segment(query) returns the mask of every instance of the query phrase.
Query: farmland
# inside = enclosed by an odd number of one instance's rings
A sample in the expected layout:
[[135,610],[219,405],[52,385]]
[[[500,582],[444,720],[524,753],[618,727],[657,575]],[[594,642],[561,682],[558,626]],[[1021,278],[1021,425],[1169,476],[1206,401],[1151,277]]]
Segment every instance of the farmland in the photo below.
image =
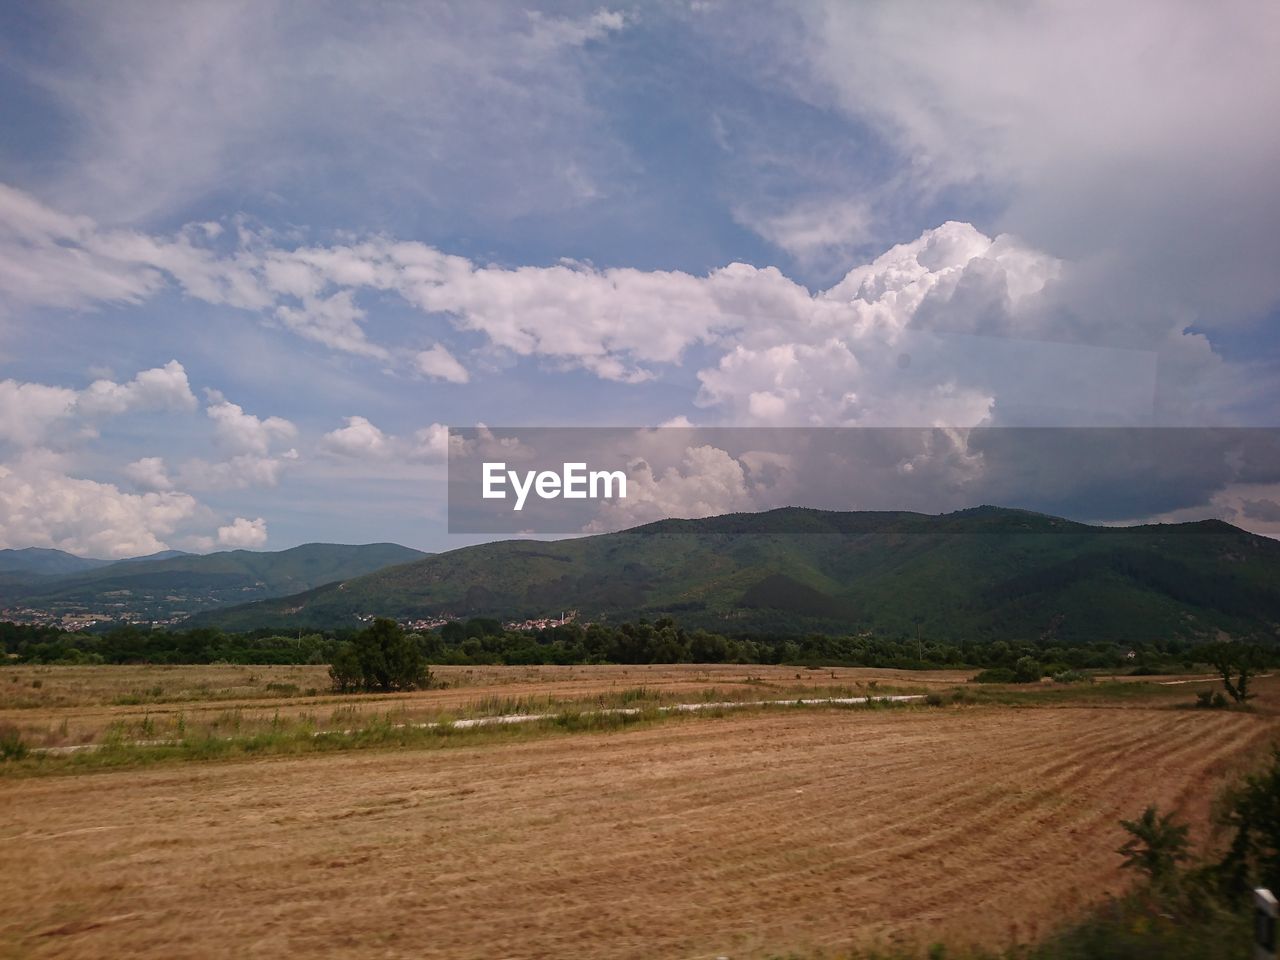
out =
[[[0,777],[5,869],[0,872],[0,956],[141,957],[324,955],[351,957],[592,957],[830,955],[853,944],[946,941],[995,945],[1034,938],[1129,882],[1119,869],[1119,821],[1153,801],[1191,821],[1201,839],[1218,785],[1260,753],[1272,736],[1280,688],[1267,679],[1254,712],[1180,710],[1198,684],[1028,692],[1011,699],[888,708],[771,708],[665,719],[613,731],[511,731],[485,739],[456,736],[440,749],[372,749],[209,762],[177,762],[78,772],[75,767]],[[373,715],[418,717],[474,714],[534,701],[584,705],[637,689],[655,702],[771,698],[780,694],[964,688],[962,675],[730,666],[440,669],[447,689],[377,697],[332,697],[316,667],[10,668],[1,676],[0,722],[24,727],[29,741],[100,741],[112,724],[169,723],[181,711],[191,727],[235,710],[247,726],[280,713],[328,716],[344,702]]]

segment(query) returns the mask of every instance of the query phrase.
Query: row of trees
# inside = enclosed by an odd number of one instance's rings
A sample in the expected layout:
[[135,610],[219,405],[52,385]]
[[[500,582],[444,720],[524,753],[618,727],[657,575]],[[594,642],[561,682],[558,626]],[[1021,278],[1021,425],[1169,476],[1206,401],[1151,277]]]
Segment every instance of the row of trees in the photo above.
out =
[[[863,666],[884,668],[959,667],[997,671],[991,679],[1017,681],[1088,669],[1145,673],[1187,670],[1207,662],[1213,648],[1175,638],[1131,647],[1104,642],[1067,647],[1056,641],[976,641],[951,644],[870,634],[790,634],[738,636],[684,628],[670,618],[614,625],[573,623],[532,631],[509,631],[490,618],[450,622],[437,631],[403,634],[425,662],[455,665],[718,662]],[[282,635],[267,629],[231,635],[214,629],[171,631],[124,625],[102,633],[65,632],[54,628],[0,623],[0,642],[9,660],[40,663],[314,663],[353,663],[347,644],[355,644],[363,628]],[[1270,662],[1272,652],[1258,650],[1259,663]]]

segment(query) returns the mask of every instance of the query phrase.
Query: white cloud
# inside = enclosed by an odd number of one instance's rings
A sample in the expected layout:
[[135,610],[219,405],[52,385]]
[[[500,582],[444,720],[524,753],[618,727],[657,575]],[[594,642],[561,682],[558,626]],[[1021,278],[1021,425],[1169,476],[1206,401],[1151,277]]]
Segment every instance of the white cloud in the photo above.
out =
[[640,460],[630,464],[626,472],[628,479],[626,498],[602,503],[597,517],[585,527],[585,533],[615,530],[667,518],[697,518],[757,509],[757,502],[747,480],[747,472],[742,462],[717,447],[704,444],[686,448],[680,466],[670,466],[656,473],[646,461]]
[[78,409],[89,415],[118,415],[126,412],[148,410],[194,410],[198,403],[191,391],[184,367],[174,359],[163,367],[142,371],[130,382],[122,384],[104,379],[97,380],[81,393],[77,401]]
[[389,456],[392,451],[392,439],[366,418],[361,416],[345,417],[345,426],[326,433],[322,439],[322,447],[328,452],[341,457],[360,459],[379,459]]
[[470,378],[467,370],[441,343],[417,354],[416,361],[418,369],[427,376],[453,383],[467,383]]
[[24,383],[9,379],[0,382],[0,440],[26,446],[40,442],[55,423],[70,418],[74,413],[78,395],[76,391],[65,388],[33,383]]
[[[133,243],[115,242],[111,248],[169,272],[189,295],[260,312],[269,322],[285,322],[302,335],[351,353],[412,363],[422,372],[459,383],[468,373],[442,343],[427,351],[396,350],[367,340],[359,296],[397,295],[436,322],[444,315],[460,330],[481,333],[491,348],[624,382],[648,381],[698,347],[719,352],[719,359],[702,370],[699,403],[748,423],[901,424],[908,416],[961,425],[979,422],[996,410],[1008,423],[1013,406],[1001,403],[1001,390],[1013,389],[1024,420],[1091,405],[1091,422],[1108,415],[1095,400],[1104,385],[1092,374],[1073,378],[1079,397],[1059,395],[1044,368],[999,368],[971,344],[955,347],[958,336],[1150,351],[1179,374],[1162,380],[1144,411],[1129,404],[1114,419],[1211,420],[1233,397],[1219,357],[1185,330],[1187,316],[1113,300],[1087,265],[1054,258],[1008,235],[989,237],[969,224],[949,221],[853,269],[829,289],[815,294],[776,270],[735,263],[701,276],[680,272],[594,267],[569,261],[548,267],[481,266],[425,245],[375,237],[331,247],[273,248],[251,234],[234,253],[217,255],[199,245],[208,231],[195,226],[166,241],[133,235]],[[909,353],[910,369],[898,362]]]
[[54,458],[35,452],[10,465],[0,466],[0,546],[37,546],[55,548],[86,556],[113,558],[144,555],[166,549],[165,538],[196,514],[198,505],[190,495],[173,492],[123,493],[115,485],[67,476]]
[[276,308],[275,315],[286,327],[304,337],[339,351],[376,358],[384,359],[390,356],[385,349],[369,342],[360,323],[366,317],[365,311],[354,303],[352,290],[343,290],[326,298],[304,297],[300,308],[282,304]]
[[448,427],[439,423],[433,423],[427,427],[417,430],[414,435],[415,447],[413,455],[416,459],[429,460],[443,460],[447,457],[449,441]]
[[122,260],[87,243],[97,235],[97,227],[89,218],[68,216],[53,211],[28,194],[0,182],[0,294],[18,302],[77,308],[94,302],[141,302],[165,285],[163,274],[146,264]]
[[64,387],[8,380],[0,381],[0,439],[24,447],[44,442],[60,423],[71,424],[105,416],[118,416],[129,412],[162,410],[181,411],[193,409],[196,404],[183,366],[176,361],[171,361],[163,367],[140,371],[131,382],[120,383],[107,379],[96,380],[87,388],[79,391]]
[[214,423],[215,436],[218,441],[233,451],[265,457],[274,444],[292,441],[297,435],[297,428],[292,422],[272,415],[264,419],[244,412],[240,406],[218,396],[206,408],[207,415]]
[[232,524],[219,527],[217,531],[217,544],[228,549],[251,549],[263,546],[267,541],[267,526],[265,520],[261,517],[251,520],[238,516]]
[[164,460],[160,457],[145,457],[126,465],[124,472],[135,485],[143,490],[150,491],[166,491],[172,489],[173,483],[168,474]]
[[[401,437],[386,432],[363,416],[344,417],[344,426],[327,433],[321,438],[320,449],[338,459],[364,461],[378,461],[384,464],[399,464],[418,465],[442,462],[447,459],[450,441],[448,429],[444,424],[434,423],[413,432],[412,436]],[[461,442],[455,437],[454,444]]]

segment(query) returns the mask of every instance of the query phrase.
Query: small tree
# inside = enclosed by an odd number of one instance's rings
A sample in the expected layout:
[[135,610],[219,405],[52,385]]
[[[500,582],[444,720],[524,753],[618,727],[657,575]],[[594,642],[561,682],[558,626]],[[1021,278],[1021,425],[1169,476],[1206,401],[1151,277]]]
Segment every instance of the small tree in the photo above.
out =
[[360,661],[353,643],[345,642],[338,646],[329,670],[329,674],[334,690],[340,693],[357,692],[363,685],[363,677]]
[[[1250,680],[1257,671],[1259,658],[1257,648],[1237,642],[1219,642],[1205,646],[1203,653],[1205,660],[1213,666],[1221,675],[1226,693],[1237,703],[1242,704],[1254,696],[1248,692]],[[1232,681],[1233,673],[1237,678]]]
[[1125,856],[1124,867],[1143,870],[1154,883],[1164,883],[1173,877],[1177,865],[1188,859],[1188,827],[1174,822],[1172,814],[1160,815],[1156,806],[1148,806],[1140,818],[1132,821],[1121,820],[1122,827],[1131,835],[1118,852]]
[[406,690],[429,687],[431,678],[416,637],[409,635],[392,619],[379,618],[354,637],[354,642],[340,645],[330,668],[330,675],[336,690],[346,692],[355,690],[376,691]]

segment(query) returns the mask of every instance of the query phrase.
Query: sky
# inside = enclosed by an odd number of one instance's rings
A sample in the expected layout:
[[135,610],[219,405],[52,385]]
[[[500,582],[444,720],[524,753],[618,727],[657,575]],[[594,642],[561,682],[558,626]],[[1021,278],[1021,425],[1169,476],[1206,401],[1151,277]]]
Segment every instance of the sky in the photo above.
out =
[[[127,2],[0,5],[0,497],[0,547],[46,546],[109,559],[169,549],[280,549],[308,541],[395,542],[433,551],[476,541],[447,533],[445,459],[448,426],[925,427],[948,429],[957,449],[901,452],[899,462],[938,482],[913,488],[912,507],[956,508],[999,491],[1010,506],[1038,502],[1031,488],[1080,451],[1048,441],[1018,487],[964,432],[971,427],[1277,427],[1280,391],[1280,8],[1268,0],[1085,2],[733,2],[553,3]],[[1063,502],[1075,519],[1114,522],[1218,518],[1280,536],[1280,458],[1208,445],[1185,456],[1214,463],[1151,489],[1141,474],[1108,473]],[[756,507],[750,460],[696,443],[675,454],[659,501],[672,516]],[[892,506],[893,477],[874,490],[853,483],[845,509]],[[962,475],[924,467],[960,460]]]

